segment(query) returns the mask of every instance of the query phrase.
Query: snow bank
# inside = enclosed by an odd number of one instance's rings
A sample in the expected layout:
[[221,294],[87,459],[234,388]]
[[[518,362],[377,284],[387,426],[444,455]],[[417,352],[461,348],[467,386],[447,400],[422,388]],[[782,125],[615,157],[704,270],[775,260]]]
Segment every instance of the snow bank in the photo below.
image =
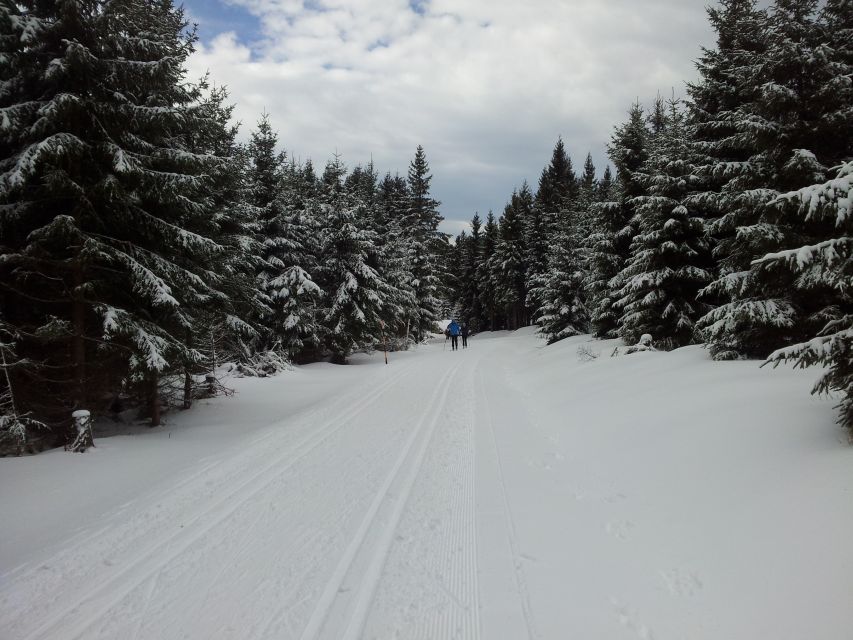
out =
[[[808,395],[818,370],[761,369],[758,362],[712,362],[701,346],[609,357],[618,341],[591,341],[584,335],[533,351],[519,339],[517,365],[506,375],[531,401],[530,423],[523,436],[504,433],[510,479],[531,499],[518,501],[519,536],[536,560],[525,565],[533,602],[540,602],[539,631],[544,638],[558,638],[570,626],[576,637],[619,637],[613,621],[642,638],[820,638],[840,640],[848,635],[851,621],[849,599],[853,591],[853,552],[848,540],[853,527],[853,450],[835,423],[832,401]],[[579,362],[575,351],[584,343],[601,354],[593,361]]]

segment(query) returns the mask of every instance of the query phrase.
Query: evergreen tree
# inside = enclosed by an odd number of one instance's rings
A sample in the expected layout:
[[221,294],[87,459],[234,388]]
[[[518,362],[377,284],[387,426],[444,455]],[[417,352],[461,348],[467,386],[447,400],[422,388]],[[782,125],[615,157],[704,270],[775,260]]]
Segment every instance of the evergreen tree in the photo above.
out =
[[263,113],[246,149],[247,169],[246,199],[254,218],[254,228],[260,251],[256,263],[257,287],[263,297],[266,307],[264,315],[260,320],[265,329],[258,345],[259,349],[282,348],[281,305],[277,302],[282,299],[282,284],[278,279],[286,267],[280,258],[286,241],[283,237],[285,224],[282,209],[281,195],[286,159],[284,154],[277,152],[277,134],[273,130],[267,113]]
[[471,233],[464,244],[459,247],[462,254],[462,269],[460,307],[461,318],[469,323],[472,331],[479,331],[482,321],[482,306],[480,296],[480,283],[477,275],[482,261],[482,225],[479,214],[475,213],[471,221]]
[[3,37],[0,154],[3,254],[0,266],[4,308],[11,310],[8,320],[22,337],[18,345],[20,356],[41,361],[52,370],[49,382],[21,370],[22,396],[38,414],[61,418],[73,407],[85,407],[128,374],[148,397],[153,423],[159,422],[158,378],[202,357],[182,340],[193,325],[192,309],[228,298],[218,287],[217,266],[224,249],[217,241],[210,194],[223,159],[192,151],[192,133],[206,128],[209,111],[199,107],[201,89],[184,81],[184,64],[196,40],[181,11],[167,1],[87,2],[69,0],[61,3],[29,2],[0,4]]
[[363,202],[359,203],[344,186],[345,169],[338,156],[327,164],[322,179],[322,205],[324,224],[321,236],[321,253],[323,260],[318,269],[318,280],[325,293],[325,303],[321,315],[326,346],[331,353],[334,362],[345,363],[354,350],[371,348],[380,340],[382,312],[388,293],[388,286],[370,263],[376,243],[375,233],[371,229],[360,228],[359,221],[364,219]]
[[524,251],[523,222],[532,207],[532,196],[525,182],[520,192],[513,192],[510,202],[506,206],[498,226],[498,241],[495,248],[494,265],[492,274],[495,284],[496,303],[504,310],[505,324],[509,329],[516,329],[526,324],[525,301],[526,297]]
[[282,347],[292,360],[305,360],[322,344],[322,330],[318,317],[318,308],[322,303],[322,289],[313,279],[318,267],[320,248],[317,238],[317,210],[315,177],[311,168],[308,172],[293,161],[284,168],[278,197],[281,235],[277,258],[280,264],[278,275],[269,282],[276,316],[275,328]]
[[438,226],[442,219],[438,211],[439,202],[430,196],[430,185],[432,178],[422,145],[417,147],[415,156],[410,164],[408,174],[408,185],[409,205],[404,221],[404,231],[407,235],[409,260],[412,273],[411,285],[416,299],[416,314],[412,321],[412,328],[417,341],[421,341],[433,327],[438,319],[438,310],[439,306],[438,289],[441,277],[440,265],[435,256],[444,249],[447,243],[438,232]]
[[417,301],[413,285],[414,280],[409,262],[409,250],[408,237],[404,230],[404,222],[409,200],[407,180],[398,175],[392,177],[389,172],[379,184],[378,191],[377,227],[378,241],[383,277],[390,287],[395,313],[390,318],[385,313],[385,320],[389,325],[389,331],[398,336],[405,336],[412,322],[417,316]]
[[589,257],[587,247],[589,232],[589,210],[595,197],[596,185],[595,168],[589,153],[585,161],[584,172],[578,183],[578,195],[576,199],[566,201],[558,219],[558,225],[551,243],[548,256],[548,273],[538,298],[543,301],[539,317],[540,331],[550,343],[585,332],[588,328],[589,315],[584,288]]
[[614,187],[614,183],[610,166],[606,166],[601,179],[598,181],[596,190],[595,199],[596,202],[608,202],[614,200],[614,195],[613,191]]
[[853,439],[853,298],[849,285],[853,276],[853,217],[850,204],[853,199],[853,160],[842,164],[835,179],[780,196],[778,202],[797,204],[801,214],[805,220],[821,220],[838,229],[833,236],[814,244],[770,254],[757,261],[754,268],[767,272],[772,277],[782,272],[790,272],[795,275],[798,286],[806,290],[816,287],[827,288],[835,292],[835,299],[821,312],[827,323],[808,341],[775,350],[766,361],[776,365],[789,360],[801,367],[818,365],[826,368],[813,389],[813,393],[837,392],[841,394],[839,422],[849,430]]
[[483,232],[482,252],[477,274],[484,327],[491,331],[498,330],[497,319],[498,304],[497,287],[494,275],[495,254],[499,238],[499,231],[493,213],[489,210]]
[[534,320],[538,318],[538,313],[545,301],[540,296],[544,291],[548,268],[548,251],[557,228],[560,212],[577,198],[578,188],[577,179],[571,160],[566,152],[562,138],[558,138],[549,165],[542,171],[534,204],[525,227],[525,235],[527,274],[526,287],[529,293],[526,306],[533,311]]
[[261,321],[265,330],[257,346],[260,351],[271,349],[283,352],[291,359],[295,359],[319,345],[321,339],[316,310],[322,291],[313,279],[317,249],[311,217],[313,178],[307,179],[304,170],[294,162],[288,163],[285,154],[277,151],[278,140],[270,122],[268,114],[264,113],[251,137],[248,147],[248,202],[254,209],[256,237],[260,250],[256,265],[258,287],[267,307]]
[[838,114],[844,113],[847,96],[830,89],[837,77],[831,49],[824,44],[829,37],[817,18],[817,2],[810,0],[780,0],[775,3],[766,23],[766,52],[749,67],[749,81],[762,87],[755,99],[739,108],[732,125],[754,150],[747,162],[749,179],[726,184],[728,211],[711,229],[727,235],[719,244],[722,260],[722,276],[705,290],[709,296],[726,301],[703,318],[700,324],[716,358],[764,356],[774,348],[815,334],[825,323],[824,311],[834,292],[816,287],[803,292],[790,274],[778,273],[772,277],[764,270],[751,268],[752,260],[787,247],[812,244],[832,230],[817,221],[803,221],[792,207],[772,203],[780,193],[823,180],[827,168],[847,158],[849,137],[839,137]]
[[608,149],[610,157],[616,167],[618,188],[614,190],[617,199],[598,203],[591,210],[594,228],[599,231],[590,239],[590,272],[586,279],[586,291],[595,302],[591,314],[591,330],[596,337],[607,338],[616,337],[620,313],[612,306],[623,284],[618,277],[630,256],[630,247],[635,231],[634,223],[635,209],[634,198],[644,194],[644,188],[634,175],[647,159],[647,143],[649,134],[643,109],[638,102],[630,108],[628,121],[616,128]]
[[[816,91],[796,106],[803,107],[815,100],[821,107],[805,112],[816,118],[803,136],[820,156],[801,150],[794,152],[795,162],[782,164],[783,169],[794,172],[801,166],[815,167],[819,157],[828,163],[842,159],[841,165],[832,170],[835,178],[782,194],[768,204],[768,209],[776,209],[779,216],[793,217],[790,224],[798,223],[805,243],[769,253],[751,264],[750,274],[755,282],[789,282],[793,300],[803,300],[802,310],[810,309],[813,320],[811,333],[806,332],[801,343],[776,349],[766,360],[775,365],[789,360],[802,367],[816,365],[826,368],[813,389],[813,393],[838,392],[841,396],[839,422],[853,434],[853,331],[853,301],[849,288],[853,273],[851,200],[853,196],[853,116],[849,106],[853,101],[853,85],[848,81],[853,73],[853,6],[849,2],[831,1],[826,3],[812,29],[807,32],[815,38],[815,57],[823,63],[817,69],[802,64],[816,62],[805,57],[801,49],[794,47],[790,59],[815,76],[816,84],[805,86]],[[799,5],[788,5],[788,12]]]
[[621,311],[620,334],[626,344],[635,344],[643,334],[650,334],[659,347],[670,349],[691,343],[694,339],[694,325],[702,309],[696,301],[697,292],[711,280],[712,275],[706,270],[708,249],[702,221],[682,203],[697,179],[694,175],[687,139],[685,118],[678,101],[673,99],[669,103],[666,116],[657,125],[658,134],[650,145],[649,156],[634,178],[645,186],[647,194],[635,198],[632,203],[636,212],[637,234],[632,241],[630,258],[618,278],[623,284],[614,307]]
[[[232,360],[247,360],[248,354],[244,343],[258,335],[257,329],[243,320],[263,317],[269,311],[263,294],[257,289],[255,276],[262,248],[258,241],[254,208],[247,201],[247,156],[244,148],[236,143],[238,127],[230,123],[234,106],[226,105],[227,91],[220,86],[209,90],[198,108],[208,113],[201,122],[204,126],[190,133],[188,149],[195,153],[217,157],[222,160],[210,184],[211,217],[216,234],[215,239],[223,248],[217,264],[218,287],[225,295],[214,300],[204,299],[191,309],[185,304],[185,312],[193,317],[192,326],[184,331],[184,344],[203,356],[184,360],[183,409],[191,408],[196,391],[195,375],[215,373],[216,365],[215,351],[224,352],[223,357]],[[207,89],[208,82],[205,77],[199,85]]]
[[662,134],[668,123],[667,114],[667,106],[659,92],[653,104],[652,109],[648,117],[648,128],[652,137]]

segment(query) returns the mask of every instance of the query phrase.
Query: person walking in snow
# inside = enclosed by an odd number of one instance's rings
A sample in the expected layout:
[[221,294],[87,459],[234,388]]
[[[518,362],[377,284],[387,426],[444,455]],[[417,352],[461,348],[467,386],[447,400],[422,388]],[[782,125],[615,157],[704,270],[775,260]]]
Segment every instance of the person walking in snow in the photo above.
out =
[[458,324],[455,319],[450,322],[447,328],[449,335],[450,333],[452,350],[458,350],[458,337],[460,333],[460,328]]
[[463,349],[467,348],[467,341],[470,331],[467,322],[462,325],[461,329],[462,345]]

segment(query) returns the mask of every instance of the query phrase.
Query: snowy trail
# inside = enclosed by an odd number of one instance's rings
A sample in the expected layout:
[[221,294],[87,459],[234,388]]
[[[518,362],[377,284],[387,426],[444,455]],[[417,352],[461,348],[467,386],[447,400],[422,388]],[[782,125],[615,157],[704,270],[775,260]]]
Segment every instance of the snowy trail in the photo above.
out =
[[[163,494],[149,497],[130,518],[119,510],[102,530],[80,539],[37,566],[23,567],[4,575],[0,595],[0,616],[12,638],[169,638],[173,637],[308,638],[360,638],[376,603],[388,601],[382,580],[401,522],[412,518],[411,497],[417,481],[426,473],[442,478],[444,469],[423,470],[424,462],[442,464],[433,451],[449,429],[462,429],[470,440],[471,423],[453,419],[458,412],[452,401],[462,380],[470,380],[478,356],[472,353],[466,362],[459,354],[434,353],[396,366],[327,407],[303,417],[296,430],[269,430],[230,459],[206,465]],[[468,478],[468,499],[457,514],[455,526],[468,535],[461,541],[468,551],[464,577],[441,587],[446,599],[467,602],[461,611],[470,632],[456,636],[460,624],[449,611],[445,637],[476,637],[475,566],[470,550],[473,543],[470,446],[461,461]],[[447,495],[422,497],[419,484],[417,500],[444,507]],[[441,557],[441,549],[431,549],[430,557]],[[252,603],[249,607],[228,606],[235,602]]]
[[[547,348],[529,332],[477,336],[468,350],[450,353],[439,343],[394,358],[388,368],[369,358],[351,367],[319,369],[298,383],[320,399],[335,375],[334,398],[277,419],[275,398],[267,404],[267,425],[193,462],[161,483],[143,484],[134,500],[108,503],[93,524],[0,575],[0,637],[7,640],[329,640],[333,639],[530,640],[595,637],[635,640],[753,638],[844,640],[853,618],[846,603],[853,592],[853,553],[846,537],[853,524],[853,459],[832,428],[831,402],[810,401],[802,372],[761,370],[750,363],[711,364],[700,348],[578,363],[572,340]],[[239,396],[220,405],[251,411],[260,396]],[[90,464],[109,463],[108,446],[92,456]],[[719,387],[724,404],[696,390]],[[664,404],[659,389],[690,401]],[[73,475],[62,495],[73,501]],[[297,384],[285,376],[262,384]],[[592,343],[609,354],[612,344]],[[0,509],[11,501],[0,491]]]

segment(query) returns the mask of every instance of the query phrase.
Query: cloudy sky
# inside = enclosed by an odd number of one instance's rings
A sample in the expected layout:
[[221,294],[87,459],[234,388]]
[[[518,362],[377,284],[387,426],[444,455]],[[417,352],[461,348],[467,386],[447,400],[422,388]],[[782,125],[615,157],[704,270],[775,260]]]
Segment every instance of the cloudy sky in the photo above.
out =
[[189,65],[193,76],[210,70],[215,83],[228,85],[245,137],[263,110],[269,112],[284,150],[300,159],[311,158],[320,169],[336,150],[350,167],[373,159],[379,170],[404,173],[418,144],[423,144],[433,172],[433,194],[442,201],[443,229],[456,234],[475,211],[499,213],[513,189],[526,179],[534,186],[558,136],[562,136],[578,169],[589,150],[600,172],[607,161],[605,147],[614,125],[621,122],[634,99],[648,103],[658,92],[684,94],[684,81],[693,79],[700,46],[714,44],[705,11],[706,0],[327,0],[183,0],[189,18],[199,25],[200,44]]

